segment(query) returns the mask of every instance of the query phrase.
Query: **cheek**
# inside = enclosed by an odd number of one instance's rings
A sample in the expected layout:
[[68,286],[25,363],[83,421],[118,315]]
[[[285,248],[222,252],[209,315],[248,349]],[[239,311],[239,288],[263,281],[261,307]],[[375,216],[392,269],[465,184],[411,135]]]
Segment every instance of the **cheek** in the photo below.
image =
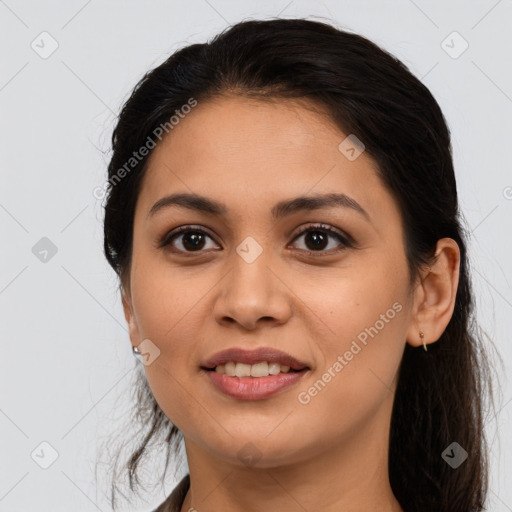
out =
[[339,350],[358,337],[363,342],[369,336],[368,331],[377,335],[374,328],[378,329],[378,339],[392,340],[403,330],[407,295],[407,276],[403,269],[387,264],[382,257],[380,261],[374,261],[370,264],[368,260],[359,265],[335,273],[331,272],[324,274],[318,273],[311,279],[294,279],[294,291],[314,314],[310,316],[315,329],[316,337],[312,331],[311,336],[318,341],[319,347],[328,347],[332,350]]
[[188,328],[192,330],[189,317],[186,313],[191,307],[186,308],[181,300],[176,300],[176,295],[171,292],[164,294],[154,295],[148,292],[147,296],[139,295],[139,307],[137,311],[137,319],[141,336],[150,340],[157,346],[159,351],[158,355],[151,364],[145,366],[146,377],[154,397],[160,407],[171,422],[181,429],[185,428],[190,421],[194,422],[195,412],[199,409],[191,404],[195,401],[195,392],[192,379],[190,355],[191,347],[187,340],[193,340],[191,332],[187,333]]
[[403,353],[407,310],[398,292],[390,290],[379,293],[370,292],[362,280],[352,288],[353,296],[330,301],[326,296],[325,307],[337,313],[329,317],[329,326],[336,334],[317,341],[317,353],[321,352],[321,360],[313,378],[296,393],[304,421],[324,430],[324,439],[336,440],[342,432],[347,435],[363,429],[391,398],[394,388],[394,383]]
[[212,287],[206,274],[198,278],[174,269],[167,263],[159,259],[146,257],[146,263],[138,265],[132,276],[132,294],[135,314],[141,337],[146,337],[157,343],[160,349],[165,352],[179,349],[183,344],[172,343],[176,339],[187,339],[187,333],[192,333],[200,320],[197,315],[201,307],[201,301]]
[[174,272],[170,272],[168,266],[159,267],[158,262],[151,265],[134,265],[136,271],[132,272],[131,287],[134,311],[141,341],[147,338],[158,347],[159,353],[152,363],[144,367],[146,376],[154,397],[168,418],[179,428],[188,422],[193,421],[194,411],[200,411],[200,406],[195,407],[191,404],[195,399],[192,379],[190,354],[198,340],[204,320],[204,313],[201,302],[214,283],[205,282],[205,279],[186,279]]
[[[407,288],[408,282],[406,267],[397,268],[392,257],[385,258],[381,255],[379,259],[339,275],[339,279],[329,279],[318,283],[318,294],[314,298],[310,293],[308,306],[323,320],[316,323],[316,332],[309,333],[315,341],[315,349],[320,356],[317,370],[321,380],[332,382],[327,385],[341,403],[348,401],[355,408],[363,404],[357,401],[365,396],[370,400],[383,396],[392,385],[403,353],[408,322]],[[324,373],[336,374],[335,379]]]

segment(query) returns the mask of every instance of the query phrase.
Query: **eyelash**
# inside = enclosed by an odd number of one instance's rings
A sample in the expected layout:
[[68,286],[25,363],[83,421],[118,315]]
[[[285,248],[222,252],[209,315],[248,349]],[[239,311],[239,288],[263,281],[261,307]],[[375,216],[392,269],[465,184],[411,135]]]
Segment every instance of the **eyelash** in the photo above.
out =
[[[345,250],[354,246],[354,240],[348,235],[344,235],[328,226],[320,223],[320,224],[309,226],[294,237],[292,243],[300,237],[309,232],[316,231],[330,235],[338,239],[343,246],[334,250],[326,251],[322,250],[318,251],[312,251],[301,249],[299,250],[311,256],[328,256]],[[213,239],[206,231],[192,226],[182,226],[161,237],[163,238],[158,242],[158,248],[164,249],[171,245],[171,242],[180,235],[190,232],[193,233],[199,233]],[[173,250],[169,249],[172,252],[177,252],[189,256],[200,254],[206,251],[201,250],[197,251],[183,251],[179,249],[173,248]]]

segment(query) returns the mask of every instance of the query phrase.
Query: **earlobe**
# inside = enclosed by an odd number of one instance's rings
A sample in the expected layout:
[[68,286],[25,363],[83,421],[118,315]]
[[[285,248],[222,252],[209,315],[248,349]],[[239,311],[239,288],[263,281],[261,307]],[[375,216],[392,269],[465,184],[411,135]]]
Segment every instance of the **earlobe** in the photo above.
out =
[[409,344],[416,347],[436,342],[440,338],[447,326],[453,314],[459,280],[460,262],[460,251],[456,242],[450,238],[438,239],[434,260],[417,286],[415,294],[413,317],[407,338]]
[[138,328],[133,310],[130,292],[123,289],[121,293],[123,309],[125,318],[128,326],[129,334],[132,346],[137,346],[140,342],[140,340]]

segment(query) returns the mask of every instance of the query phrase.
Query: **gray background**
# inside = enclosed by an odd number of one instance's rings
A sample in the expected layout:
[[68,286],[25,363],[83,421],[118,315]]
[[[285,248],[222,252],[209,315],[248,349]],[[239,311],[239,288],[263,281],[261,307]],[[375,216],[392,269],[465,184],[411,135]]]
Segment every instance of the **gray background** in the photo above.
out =
[[[102,255],[101,201],[94,197],[93,190],[104,183],[111,131],[119,108],[142,74],[180,46],[206,40],[229,24],[247,18],[320,16],[336,20],[338,25],[365,35],[403,60],[430,89],[442,107],[451,129],[460,199],[472,236],[470,245],[479,320],[496,343],[508,372],[512,369],[509,320],[512,314],[512,270],[510,265],[512,221],[512,176],[509,157],[512,129],[512,0],[452,1],[441,0],[347,1],[265,1],[205,0],[148,2],[83,0],[52,2],[0,0],[0,35],[2,50],[0,85],[0,132],[1,161],[0,218],[3,241],[0,245],[0,323],[1,333],[0,384],[0,511],[84,511],[111,510],[93,473],[98,443],[121,425],[129,403],[128,398],[135,361],[131,352],[115,278]],[[488,417],[487,428],[491,444],[492,471],[489,511],[512,511],[512,490],[510,484],[512,388],[502,372],[502,396],[497,405],[498,415]],[[156,489],[146,504],[133,505],[132,510],[150,510],[174,487],[172,471],[164,489]],[[46,470],[39,466],[52,461],[52,448],[59,456]]]

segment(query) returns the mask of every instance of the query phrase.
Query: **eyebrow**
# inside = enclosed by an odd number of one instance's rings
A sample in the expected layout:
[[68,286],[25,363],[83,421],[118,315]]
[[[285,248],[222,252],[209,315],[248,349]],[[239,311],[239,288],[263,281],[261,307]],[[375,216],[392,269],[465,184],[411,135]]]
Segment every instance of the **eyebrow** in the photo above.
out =
[[[279,202],[271,209],[271,215],[276,220],[290,215],[298,211],[310,211],[325,208],[339,207],[350,208],[364,216],[369,222],[370,218],[369,215],[359,203],[348,195],[341,193],[329,193],[329,194],[306,196],[300,196],[292,199]],[[224,204],[212,199],[200,195],[188,193],[178,193],[160,198],[150,209],[147,216],[149,218],[153,216],[158,212],[173,206],[176,206],[213,215],[219,217],[228,215],[228,210]]]

